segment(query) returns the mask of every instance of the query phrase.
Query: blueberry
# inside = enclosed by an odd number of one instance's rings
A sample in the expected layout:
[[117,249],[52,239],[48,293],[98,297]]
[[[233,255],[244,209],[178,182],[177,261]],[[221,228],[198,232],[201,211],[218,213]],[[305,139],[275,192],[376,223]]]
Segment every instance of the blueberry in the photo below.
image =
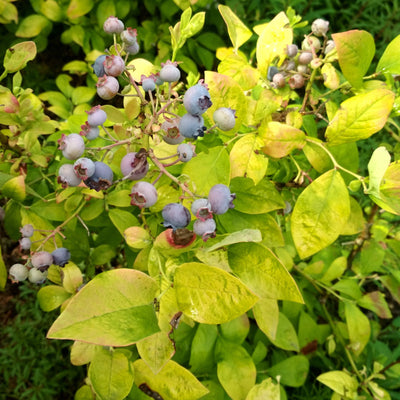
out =
[[178,144],[184,141],[185,137],[181,134],[179,130],[179,126],[180,118],[171,119],[167,118],[165,119],[167,120],[162,123],[161,128],[165,133],[164,137],[163,135],[163,140],[167,143],[172,145],[177,144]]
[[326,48],[325,46],[324,53],[325,55],[332,51],[333,50],[334,50],[336,46],[335,47],[335,42],[332,40],[328,40],[326,43]]
[[84,181],[84,182],[88,187],[97,191],[104,190],[108,189],[112,184],[113,178],[113,173],[111,169],[108,165],[104,163],[99,161],[95,161],[95,171],[93,175]]
[[87,179],[93,175],[95,171],[95,166],[94,162],[90,159],[85,157],[82,157],[75,161],[74,166],[73,164],[74,171],[77,177],[83,180]]
[[279,69],[275,66],[269,66],[268,68],[267,75],[267,79],[270,81],[272,81],[273,76],[279,72]]
[[61,184],[63,188],[70,186],[70,187],[74,187],[78,186],[81,182],[81,178],[79,178],[75,172],[74,165],[70,164],[63,164],[59,169],[58,171],[57,182]]
[[232,202],[236,197],[236,194],[231,194],[230,189],[226,185],[222,184],[215,184],[210,190],[208,196],[208,200],[210,203],[212,212],[218,215],[223,214],[230,208],[233,208],[234,206]]
[[103,76],[105,74],[104,67],[103,63],[104,63],[106,56],[107,55],[101,55],[96,58],[95,62],[91,65],[96,76],[99,77]]
[[144,149],[142,149],[138,152],[131,152],[126,154],[122,159],[120,165],[121,171],[124,177],[129,177],[130,180],[137,180],[141,179],[146,176],[149,169],[149,167],[147,159],[147,155]]
[[329,28],[329,21],[324,20],[324,19],[319,18],[315,20],[314,20],[311,26],[311,30],[314,35],[319,36],[326,36],[326,34]]
[[293,75],[289,78],[288,83],[292,90],[293,89],[298,89],[303,87],[305,83],[305,81],[304,77],[300,74],[299,75],[298,73]]
[[179,160],[183,162],[187,162],[190,161],[194,154],[193,150],[191,145],[187,143],[183,143],[178,146],[177,150],[179,158]]
[[113,55],[108,55],[105,60],[104,63],[104,67],[105,73],[109,76],[117,77],[117,76],[121,75],[124,70],[125,70],[125,63],[123,59],[119,56]]
[[30,224],[25,224],[24,226],[20,228],[20,233],[21,233],[23,237],[29,237],[33,236],[34,231],[34,227]]
[[141,208],[147,208],[153,206],[156,202],[158,197],[156,188],[151,183],[143,181],[138,182],[132,187],[130,197],[131,195],[131,205],[135,205]]
[[96,85],[97,89],[97,92],[98,96],[104,100],[109,100],[116,96],[119,90],[119,83],[117,79],[115,77],[111,76],[103,75],[104,76],[100,77]]
[[161,69],[159,73],[160,79],[165,82],[174,82],[179,81],[181,75],[180,71],[177,67],[177,63],[169,60],[165,63],[161,63],[162,68]]
[[126,54],[127,53],[131,55],[134,55],[138,53],[140,49],[140,47],[138,43],[137,42],[125,47]]
[[64,157],[70,160],[75,160],[79,158],[84,153],[85,149],[85,144],[83,139],[81,135],[74,133],[68,135],[62,134],[62,138],[58,140],[59,145],[59,149],[61,150]]
[[313,57],[313,55],[311,51],[305,50],[307,51],[302,51],[298,58],[298,63],[303,65],[307,65],[308,64],[312,61]]
[[32,242],[31,242],[30,238],[26,237],[22,237],[19,242],[21,251],[22,250],[29,250],[31,246]]
[[179,131],[184,137],[196,139],[199,137],[203,137],[206,129],[204,125],[204,121],[202,116],[196,116],[189,113],[185,113],[180,119],[178,127]]
[[272,80],[272,85],[276,88],[283,88],[286,84],[286,82],[284,74],[280,73],[276,73],[278,74],[275,74]]
[[123,42],[129,46],[130,45],[135,45],[133,44],[137,43],[137,30],[129,27],[127,29],[121,32],[120,37]]
[[107,118],[107,115],[105,111],[101,109],[101,105],[98,105],[93,107],[88,111],[85,112],[89,115],[88,116],[87,121],[89,125],[93,127],[96,126],[103,125]]
[[302,42],[302,49],[305,50],[311,50],[312,47],[317,53],[319,51],[321,47],[321,43],[319,39],[317,37],[313,36],[307,36]]
[[201,80],[199,83],[191,87],[186,91],[183,99],[183,103],[185,108],[187,112],[193,115],[200,115],[204,113],[210,106],[211,108],[212,103],[210,99],[210,95],[206,85]]
[[70,259],[71,255],[69,250],[67,248],[61,247],[56,249],[51,253],[51,254],[53,258],[53,263],[56,265],[63,267],[67,264]]
[[234,128],[236,123],[235,110],[225,107],[221,107],[216,110],[213,114],[213,118],[215,123],[220,130],[224,131],[228,131]]
[[25,265],[18,263],[16,263],[11,266],[9,270],[9,276],[10,274],[12,280],[16,282],[18,282],[23,281],[27,279],[29,273],[28,269]]
[[191,220],[191,216],[189,210],[180,203],[170,203],[163,207],[162,216],[164,220],[163,225],[168,228],[169,226],[173,229],[185,228],[189,224]]
[[99,135],[100,131],[98,126],[92,126],[86,121],[84,125],[81,125],[81,129],[82,129],[80,133],[81,136],[85,136],[87,140],[92,140],[96,139]]
[[291,44],[286,47],[286,52],[288,56],[288,57],[292,58],[296,56],[298,52],[298,46],[295,44]]
[[194,215],[201,220],[212,218],[211,205],[207,198],[201,198],[200,199],[196,199],[192,204],[191,206],[191,210]]
[[35,253],[34,253],[31,258],[31,263],[33,267],[40,270],[40,271],[44,271],[48,269],[51,264],[53,264],[53,258],[51,254],[49,252],[45,251],[39,251]]
[[145,92],[152,91],[154,91],[156,87],[156,77],[153,75],[148,76],[142,75],[141,79],[142,87]]
[[103,25],[103,29],[106,33],[111,34],[119,34],[123,32],[124,28],[124,23],[116,17],[112,16],[109,16],[105,21]]
[[36,284],[40,284],[45,282],[47,278],[48,272],[47,270],[42,271],[38,269],[34,268],[31,268],[29,271],[28,276],[28,280],[32,283]]
[[193,226],[193,230],[196,234],[197,235],[202,237],[203,241],[207,241],[210,238],[212,238],[216,236],[216,224],[214,220],[215,219],[209,218],[211,219],[206,219],[204,220],[198,219],[194,222]]

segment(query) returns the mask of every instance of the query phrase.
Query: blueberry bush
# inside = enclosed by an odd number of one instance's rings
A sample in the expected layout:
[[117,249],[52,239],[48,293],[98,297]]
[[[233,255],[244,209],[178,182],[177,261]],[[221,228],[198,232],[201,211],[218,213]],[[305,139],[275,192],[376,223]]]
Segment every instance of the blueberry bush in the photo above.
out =
[[[1,160],[0,181],[3,226],[10,239],[18,240],[18,263],[0,263],[0,286],[27,281],[37,286],[37,300],[43,311],[61,310],[47,333],[47,339],[71,340],[70,359],[73,366],[87,365],[87,376],[74,399],[227,399],[240,400],[301,398],[307,396],[336,399],[397,399],[400,385],[399,304],[400,213],[399,114],[400,36],[395,37],[375,61],[375,39],[366,30],[330,31],[330,22],[321,18],[314,19],[303,37],[296,36],[306,25],[291,7],[250,30],[228,5],[218,5],[232,45],[216,49],[217,70],[186,69],[182,49],[204,26],[207,13],[186,8],[175,25],[169,27],[169,54],[161,61],[142,58],[138,31],[115,16],[104,17],[103,29],[109,40],[108,48],[87,66],[87,85],[74,88],[65,76],[57,81],[60,91],[36,94],[23,86],[23,72],[36,58],[37,47],[33,41],[19,42],[6,50],[2,78],[12,85],[0,87]],[[250,41],[256,45],[248,52],[240,49]]]

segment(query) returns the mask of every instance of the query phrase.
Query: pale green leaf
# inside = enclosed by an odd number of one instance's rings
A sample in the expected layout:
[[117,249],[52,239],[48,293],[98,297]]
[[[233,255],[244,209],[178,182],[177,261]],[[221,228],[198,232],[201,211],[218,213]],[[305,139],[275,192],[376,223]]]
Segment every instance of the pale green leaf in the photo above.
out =
[[253,386],[247,395],[246,400],[281,400],[280,391],[280,386],[279,382],[275,384],[271,378],[267,378],[257,385]]
[[153,301],[159,288],[154,280],[147,275],[139,271],[122,268],[101,273],[84,286],[72,299],[62,313],[52,325],[47,335],[48,338],[78,340],[108,346],[128,346],[159,331],[158,324],[153,305]]
[[150,235],[148,231],[142,227],[136,226],[131,226],[124,231],[124,237],[128,245],[129,246],[135,249],[141,249],[146,247],[152,244],[152,240]]
[[275,378],[278,376],[280,377],[280,383],[286,386],[295,387],[300,387],[304,384],[308,374],[309,368],[309,362],[306,356],[302,355],[294,355],[296,356],[289,357],[271,367],[268,371],[268,374]]
[[7,198],[12,199],[19,202],[24,200],[26,196],[25,184],[25,180],[23,175],[19,175],[19,176],[14,177],[9,180],[3,185],[2,190],[2,195]]
[[[108,214],[111,221],[121,234],[123,237],[125,230],[133,226],[138,226],[139,223],[136,217],[130,212],[118,208],[110,209]],[[122,195],[121,191],[115,191],[111,193],[118,193]],[[115,198],[115,196],[111,194],[112,197]],[[129,197],[128,195],[128,199],[130,199]],[[108,196],[107,199],[108,201]]]
[[270,340],[275,346],[284,350],[290,351],[294,351],[298,352],[300,349],[299,343],[295,328],[288,318],[280,311],[279,316],[278,325],[277,325],[275,338],[268,336]]
[[71,0],[68,7],[67,11],[67,15],[69,19],[73,19],[78,18],[90,12],[94,5],[94,1],[92,0]]
[[4,290],[7,280],[7,275],[8,275],[6,267],[3,259],[2,254],[1,247],[0,249],[0,290]]
[[390,153],[388,151],[384,146],[379,146],[381,147],[376,148],[373,153],[368,164],[369,180],[369,185],[367,193],[379,197],[380,193],[380,185],[388,167],[389,167],[391,159]]
[[98,345],[78,341],[74,341],[71,347],[70,352],[70,358],[71,364],[77,366],[84,365],[90,363],[94,356],[95,350],[97,349]]
[[213,244],[211,247],[207,248],[207,252],[212,252],[223,247],[236,243],[247,242],[257,242],[261,241],[260,231],[256,229],[245,229],[226,235],[225,237],[221,235],[223,239],[217,243]]
[[49,285],[41,288],[38,293],[37,296],[39,304],[42,310],[47,312],[53,310],[57,308],[67,299],[72,295],[69,293],[62,287],[54,285]]
[[28,61],[33,60],[36,56],[37,52],[36,45],[33,41],[25,41],[27,42],[18,43],[11,47],[7,49],[4,59],[4,67],[8,73],[13,73],[25,68]]
[[258,326],[261,331],[265,333],[267,337],[273,340],[276,339],[277,332],[279,319],[279,308],[277,300],[269,299],[265,298],[261,298],[254,306],[252,310]]
[[38,14],[32,14],[23,19],[20,23],[16,32],[15,31],[15,36],[25,38],[30,38],[39,35],[42,30],[50,23],[48,19],[42,15]]
[[258,301],[258,297],[251,292],[241,281],[230,274],[218,268],[213,267],[200,263],[192,262],[183,264],[176,269],[174,280],[174,287],[176,291],[176,297],[180,309],[191,318],[198,322],[212,324],[219,324],[230,321],[247,311]]
[[341,396],[345,396],[348,398],[354,398],[357,392],[358,384],[356,378],[352,376],[347,372],[341,371],[329,371],[318,376],[317,380],[327,386],[335,392]]
[[350,204],[349,195],[345,184],[339,172],[335,170],[331,170],[322,175],[315,180],[300,194],[293,210],[291,221],[291,232],[297,251],[301,258],[309,257],[335,241],[339,235],[349,216],[350,212]]
[[371,332],[371,328],[369,320],[365,314],[353,303],[345,302],[345,314],[348,331],[350,342],[350,348],[356,356],[360,355],[369,341]]
[[400,34],[393,39],[386,48],[377,65],[376,72],[381,72],[393,74],[400,74]]

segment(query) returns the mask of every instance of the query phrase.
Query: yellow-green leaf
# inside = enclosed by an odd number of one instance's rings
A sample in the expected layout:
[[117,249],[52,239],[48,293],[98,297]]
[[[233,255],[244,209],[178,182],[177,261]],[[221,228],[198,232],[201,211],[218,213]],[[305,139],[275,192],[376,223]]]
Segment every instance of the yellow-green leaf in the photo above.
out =
[[356,356],[360,355],[369,341],[371,332],[371,328],[369,320],[367,316],[353,303],[345,302],[345,315],[348,331],[350,342],[350,347]]
[[37,295],[38,300],[39,304],[43,311],[51,311],[57,308],[67,299],[72,295],[69,293],[62,287],[54,285],[47,285],[49,286],[42,287],[39,291]]
[[128,245],[133,248],[137,249],[141,249],[148,246],[152,243],[151,237],[148,231],[141,227],[137,226],[133,226],[128,228],[124,231],[124,237]]
[[74,19],[82,16],[88,13],[92,9],[94,5],[94,1],[92,0],[71,0],[67,10],[67,15],[69,19]]
[[369,137],[383,128],[392,109],[395,95],[392,91],[385,89],[376,89],[365,93],[359,94],[346,100],[341,103],[340,107],[331,121],[326,131],[326,136],[329,142],[333,145],[365,139]]
[[356,378],[352,376],[347,372],[341,371],[329,371],[318,376],[317,380],[327,386],[335,392],[341,396],[345,396],[351,399],[357,394],[358,384]]
[[18,71],[24,68],[29,60],[33,60],[36,56],[37,51],[36,44],[32,41],[28,41],[24,42],[18,43],[17,44],[7,49],[4,59],[4,67],[8,73],[13,73]]
[[377,65],[376,72],[381,72],[393,74],[400,74],[400,34],[393,39],[386,48],[384,52]]
[[25,38],[30,38],[39,35],[42,30],[50,23],[48,19],[42,15],[38,14],[32,14],[23,19],[19,25],[17,31],[15,32],[15,36]]
[[1,247],[0,249],[0,290],[4,290],[7,280],[7,271],[2,255]]
[[335,241],[339,235],[348,218],[350,211],[350,202],[347,188],[340,174],[337,170],[330,170],[319,177],[315,180],[300,194],[293,210],[291,221],[291,233],[298,253],[301,258],[309,257]]
[[18,201],[22,201],[24,200],[26,195],[25,186],[25,180],[23,175],[20,175],[13,178],[12,178],[5,183],[2,188],[2,193],[5,197]]

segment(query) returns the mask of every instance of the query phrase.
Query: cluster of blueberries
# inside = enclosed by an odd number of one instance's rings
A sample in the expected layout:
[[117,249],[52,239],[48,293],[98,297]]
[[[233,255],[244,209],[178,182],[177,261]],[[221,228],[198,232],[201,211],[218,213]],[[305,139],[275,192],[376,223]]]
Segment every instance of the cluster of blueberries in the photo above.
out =
[[299,89],[303,87],[312,69],[317,68],[321,66],[322,61],[318,56],[319,51],[323,51],[325,55],[329,53],[335,48],[335,44],[333,40],[326,40],[324,47],[322,45],[319,37],[325,38],[329,28],[329,22],[323,19],[319,18],[313,21],[311,28],[312,35],[307,36],[302,42],[300,51],[296,44],[287,45],[286,51],[288,58],[281,67],[271,66],[268,68],[267,79],[270,81],[273,88],[283,88],[288,84],[291,89]]
[[[59,247],[52,251],[51,253],[47,251],[37,251],[33,253],[25,264],[18,263],[14,264],[10,267],[9,274],[11,278],[14,282],[19,282],[27,279],[33,283],[40,284],[46,281],[49,267],[53,264],[63,267],[67,264],[71,257],[70,252],[66,247]],[[20,246],[21,250],[29,250],[31,246],[31,237],[33,236],[35,229],[31,224],[25,224],[20,230],[22,237],[20,240]]]

